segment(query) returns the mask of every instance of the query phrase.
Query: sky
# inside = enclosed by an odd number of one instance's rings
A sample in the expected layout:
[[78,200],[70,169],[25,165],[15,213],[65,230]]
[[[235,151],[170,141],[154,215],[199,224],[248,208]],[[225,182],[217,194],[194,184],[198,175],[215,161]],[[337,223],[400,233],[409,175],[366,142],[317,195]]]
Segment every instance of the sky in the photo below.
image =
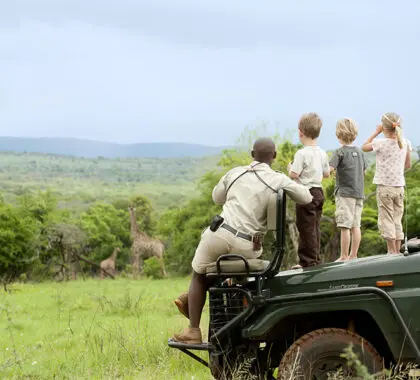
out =
[[182,142],[212,145],[230,145],[236,143],[246,127],[268,126],[259,133],[296,136],[299,117],[305,112],[317,112],[324,121],[319,144],[329,149],[338,144],[335,137],[335,123],[340,117],[354,118],[360,128],[357,143],[361,144],[374,130],[384,112],[391,111],[401,114],[404,134],[415,145],[420,145],[417,123],[420,115],[420,24],[418,20],[420,5],[419,0],[296,0],[292,1],[204,0],[12,0],[0,4],[0,136],[51,137],[73,137],[123,143],[146,142]]

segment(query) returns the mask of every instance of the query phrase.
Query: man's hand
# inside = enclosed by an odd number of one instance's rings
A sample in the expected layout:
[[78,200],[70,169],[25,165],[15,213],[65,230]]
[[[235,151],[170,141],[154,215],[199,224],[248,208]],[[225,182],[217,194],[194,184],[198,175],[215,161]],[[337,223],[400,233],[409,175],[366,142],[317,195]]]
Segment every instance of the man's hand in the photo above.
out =
[[290,173],[292,168],[292,164],[290,161],[289,164],[287,166],[287,171],[290,176]]

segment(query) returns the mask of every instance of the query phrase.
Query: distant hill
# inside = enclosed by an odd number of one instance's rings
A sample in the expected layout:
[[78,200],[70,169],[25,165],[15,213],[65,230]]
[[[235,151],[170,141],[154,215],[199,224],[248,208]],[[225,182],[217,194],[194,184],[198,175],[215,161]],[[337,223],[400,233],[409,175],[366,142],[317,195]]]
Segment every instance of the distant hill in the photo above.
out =
[[225,147],[218,147],[195,144],[181,143],[146,143],[122,144],[72,138],[31,138],[9,137],[0,137],[0,151],[9,152],[45,153],[81,157],[94,158],[98,157],[111,158],[122,157],[158,158],[202,157],[205,156],[211,156],[220,154]]

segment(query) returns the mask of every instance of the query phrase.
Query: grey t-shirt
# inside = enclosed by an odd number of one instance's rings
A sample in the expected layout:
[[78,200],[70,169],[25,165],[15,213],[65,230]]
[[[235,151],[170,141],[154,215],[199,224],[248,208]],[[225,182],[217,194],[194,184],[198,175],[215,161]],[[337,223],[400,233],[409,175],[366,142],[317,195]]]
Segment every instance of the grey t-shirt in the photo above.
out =
[[330,166],[336,169],[336,179],[335,194],[345,197],[364,199],[364,172],[367,167],[367,164],[363,153],[360,148],[353,146],[342,146],[334,152],[330,160]]

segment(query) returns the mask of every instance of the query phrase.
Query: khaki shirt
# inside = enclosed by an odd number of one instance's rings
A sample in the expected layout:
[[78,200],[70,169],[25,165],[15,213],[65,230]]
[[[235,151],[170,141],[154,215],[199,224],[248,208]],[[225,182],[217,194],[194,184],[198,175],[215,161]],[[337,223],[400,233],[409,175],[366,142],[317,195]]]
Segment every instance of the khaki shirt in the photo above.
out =
[[265,233],[267,229],[267,209],[270,196],[273,194],[273,190],[267,187],[252,171],[245,174],[235,181],[227,193],[228,186],[242,173],[246,170],[253,168],[264,181],[275,190],[283,189],[294,201],[300,204],[306,204],[312,202],[312,196],[307,188],[293,181],[283,173],[276,172],[267,164],[254,161],[248,166],[237,167],[232,169],[223,176],[213,190],[212,197],[214,202],[223,206],[223,211],[220,215],[224,217],[226,223],[243,233],[252,234],[259,232]]

